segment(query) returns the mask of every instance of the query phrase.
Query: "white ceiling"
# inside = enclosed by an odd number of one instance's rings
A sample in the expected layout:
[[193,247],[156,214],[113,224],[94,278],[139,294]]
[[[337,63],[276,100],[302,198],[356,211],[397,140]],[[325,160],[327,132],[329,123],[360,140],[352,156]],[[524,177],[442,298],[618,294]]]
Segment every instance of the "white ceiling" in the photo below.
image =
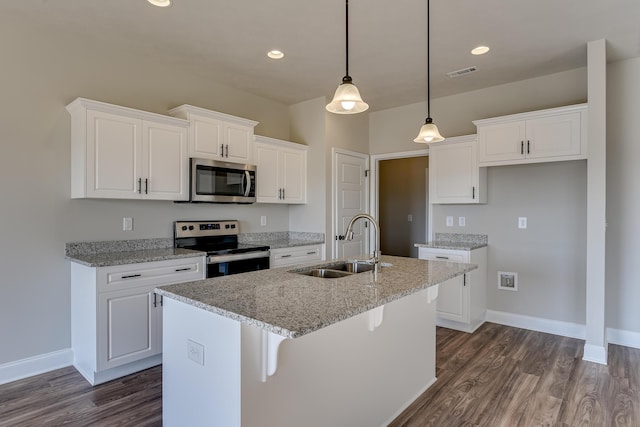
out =
[[[46,26],[55,26],[104,43],[127,46],[166,61],[189,64],[219,82],[288,104],[323,96],[331,96],[344,75],[344,0],[175,0],[170,8],[157,8],[142,0],[1,0],[0,12]],[[640,56],[640,0],[431,0],[431,66],[432,98],[454,94],[586,66],[586,42],[604,38],[608,39],[608,58],[609,62]],[[349,5],[350,23],[350,74],[373,111],[426,100],[426,0],[351,0]],[[478,66],[477,73],[452,79],[445,74],[469,66]],[[491,46],[491,51],[482,57],[472,56],[468,51],[480,44]],[[284,51],[286,56],[280,62],[268,59],[265,52],[274,48]]]

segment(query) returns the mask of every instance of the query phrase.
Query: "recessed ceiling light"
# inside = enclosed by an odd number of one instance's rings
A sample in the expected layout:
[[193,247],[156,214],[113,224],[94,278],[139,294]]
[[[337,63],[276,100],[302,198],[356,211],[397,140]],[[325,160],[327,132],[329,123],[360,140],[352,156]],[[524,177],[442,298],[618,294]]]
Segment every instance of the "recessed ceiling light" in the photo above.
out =
[[284,57],[284,53],[282,51],[278,50],[270,50],[267,54],[268,57],[272,59],[281,59]]
[[481,55],[487,53],[490,49],[489,47],[485,46],[479,46],[471,50],[471,53],[474,55]]
[[171,0],[147,0],[149,3],[155,6],[162,7],[166,7],[171,6],[172,2]]

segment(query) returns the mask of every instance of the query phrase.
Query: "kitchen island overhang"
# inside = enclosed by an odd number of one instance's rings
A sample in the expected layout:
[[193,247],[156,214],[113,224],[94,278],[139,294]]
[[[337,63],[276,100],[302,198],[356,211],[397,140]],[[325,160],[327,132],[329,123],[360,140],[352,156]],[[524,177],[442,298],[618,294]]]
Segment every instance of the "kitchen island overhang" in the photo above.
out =
[[382,256],[385,265],[375,279],[371,271],[335,279],[325,279],[293,273],[291,267],[249,273],[158,288],[156,292],[165,296],[163,344],[163,422],[167,426],[194,423],[198,425],[382,425],[390,421],[435,381],[435,303],[437,284],[475,269],[473,265]]

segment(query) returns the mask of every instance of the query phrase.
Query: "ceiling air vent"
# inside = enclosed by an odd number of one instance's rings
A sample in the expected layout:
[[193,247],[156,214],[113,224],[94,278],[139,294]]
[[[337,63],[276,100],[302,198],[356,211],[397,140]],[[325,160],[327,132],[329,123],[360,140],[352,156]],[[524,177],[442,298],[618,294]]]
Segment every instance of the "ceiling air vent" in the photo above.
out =
[[447,75],[451,78],[453,78],[468,74],[477,71],[477,67],[476,66],[472,66],[470,67],[454,71],[447,73]]

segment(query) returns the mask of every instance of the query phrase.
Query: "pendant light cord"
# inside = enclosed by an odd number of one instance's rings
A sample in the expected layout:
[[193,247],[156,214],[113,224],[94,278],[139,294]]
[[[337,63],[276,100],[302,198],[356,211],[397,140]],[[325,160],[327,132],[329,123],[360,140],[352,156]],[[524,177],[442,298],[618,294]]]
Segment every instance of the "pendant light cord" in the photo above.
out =
[[428,50],[427,59],[427,95],[428,118],[430,118],[430,16],[429,12],[430,8],[430,0],[427,0],[427,52]]
[[346,11],[345,15],[346,19],[346,23],[345,28],[346,28],[345,35],[346,57],[346,75],[348,78],[349,74],[349,36],[348,38],[349,33],[349,29],[348,8],[348,0],[345,0],[345,5]]

